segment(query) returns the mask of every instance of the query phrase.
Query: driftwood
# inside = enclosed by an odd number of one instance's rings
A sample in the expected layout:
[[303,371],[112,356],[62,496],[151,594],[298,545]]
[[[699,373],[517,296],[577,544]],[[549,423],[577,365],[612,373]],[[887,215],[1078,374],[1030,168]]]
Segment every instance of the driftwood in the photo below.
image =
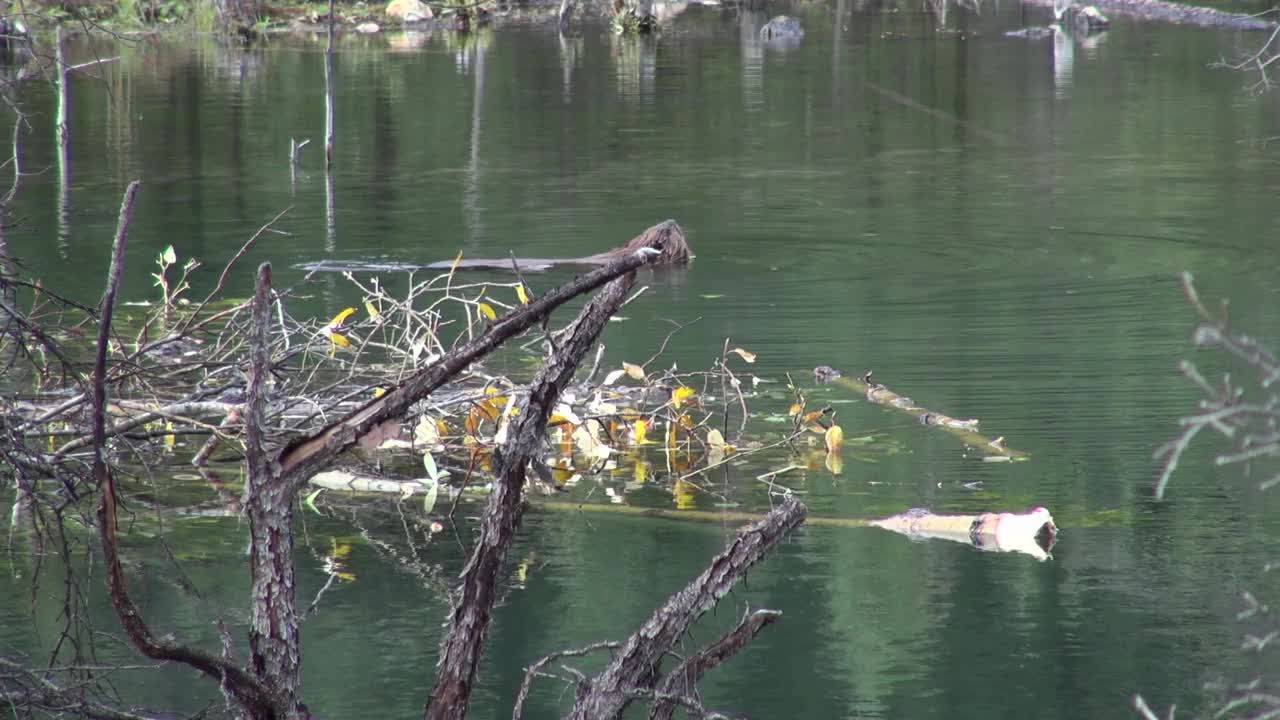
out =
[[920,508],[879,520],[871,521],[870,525],[900,533],[917,539],[942,539],[970,544],[979,549],[998,552],[1021,552],[1032,556],[1039,560],[1046,560],[1056,541],[1058,529],[1049,511],[1042,506],[1025,513],[984,513],[976,515],[937,515]]
[[844,376],[840,371],[825,365],[816,367],[813,371],[816,381],[823,384],[834,384],[851,389],[865,397],[868,401],[904,412],[914,417],[924,426],[940,428],[957,437],[967,444],[978,449],[990,458],[1013,460],[1023,460],[1029,457],[1026,453],[1005,447],[1003,437],[989,438],[978,432],[978,419],[961,420],[918,406],[909,398],[897,394],[883,385],[872,382],[870,372],[857,379]]
[[442,261],[425,264],[402,262],[326,261],[299,264],[295,266],[309,271],[338,272],[382,272],[423,270],[478,269],[533,271],[545,270],[555,266],[596,266],[605,265],[644,247],[651,247],[658,238],[662,238],[662,252],[652,262],[656,265],[678,265],[687,263],[692,257],[683,228],[673,220],[666,220],[648,229],[624,245],[602,253],[577,258],[516,258],[494,259],[463,259],[456,261]]

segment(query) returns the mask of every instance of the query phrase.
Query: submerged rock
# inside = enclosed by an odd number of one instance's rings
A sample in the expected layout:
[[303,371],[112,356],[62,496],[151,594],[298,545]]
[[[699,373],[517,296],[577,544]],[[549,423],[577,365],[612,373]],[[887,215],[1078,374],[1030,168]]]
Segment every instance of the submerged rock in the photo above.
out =
[[791,17],[783,15],[775,17],[766,23],[760,32],[761,39],[765,42],[776,47],[790,48],[798,46],[804,35],[804,31],[799,21]]

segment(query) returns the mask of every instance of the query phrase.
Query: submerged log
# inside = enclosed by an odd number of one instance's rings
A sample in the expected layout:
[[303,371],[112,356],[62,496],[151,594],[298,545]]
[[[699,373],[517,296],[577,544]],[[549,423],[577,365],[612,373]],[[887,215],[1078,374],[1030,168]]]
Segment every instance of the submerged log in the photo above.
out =
[[836,384],[853,390],[865,396],[868,401],[902,411],[916,418],[924,426],[941,428],[992,458],[1002,458],[1010,460],[1021,460],[1029,457],[1026,453],[1006,447],[1002,436],[992,439],[978,433],[978,419],[958,419],[916,405],[910,398],[899,395],[880,384],[871,382],[871,372],[857,379],[844,376],[841,372],[829,366],[817,366],[813,371],[816,381],[822,384]]
[[869,523],[871,525],[921,539],[942,539],[970,544],[979,549],[998,552],[1021,552],[1046,561],[1056,541],[1058,529],[1049,511],[1043,507],[1037,507],[1026,513],[984,513],[976,515],[936,515],[920,508]]
[[421,264],[405,262],[323,261],[299,264],[294,267],[313,272],[405,272],[421,270],[482,269],[510,271],[517,268],[522,271],[542,271],[558,265],[597,266],[604,265],[626,256],[640,248],[657,247],[659,238],[663,252],[651,262],[656,265],[684,265],[694,257],[690,250],[684,230],[676,221],[669,219],[651,227],[624,245],[605,252],[587,256],[568,258],[529,258],[465,259]]

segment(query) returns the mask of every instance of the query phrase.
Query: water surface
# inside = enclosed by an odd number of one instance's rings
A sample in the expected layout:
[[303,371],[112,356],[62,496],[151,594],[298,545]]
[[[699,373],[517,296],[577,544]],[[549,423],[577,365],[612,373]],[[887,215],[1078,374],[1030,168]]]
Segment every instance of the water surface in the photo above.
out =
[[[76,55],[121,54],[121,62],[74,83],[68,185],[53,170],[23,179],[8,247],[49,284],[90,300],[99,293],[120,196],[128,180],[142,178],[125,289],[130,299],[151,298],[150,261],[166,244],[207,264],[197,295],[255,228],[288,206],[293,208],[250,261],[272,260],[281,284],[301,281],[297,263],[322,259],[427,262],[454,256],[566,256],[596,253],[669,216],[684,224],[698,259],[686,270],[643,274],[651,288],[606,335],[609,363],[647,359],[675,322],[690,323],[662,358],[685,369],[709,367],[727,339],[759,354],[751,373],[780,382],[788,371],[820,402],[834,402],[847,435],[878,433],[892,450],[849,457],[839,477],[818,469],[788,478],[818,517],[865,518],[920,505],[952,513],[1048,506],[1065,530],[1051,561],[987,554],[959,545],[909,542],[876,530],[813,526],[796,533],[689,641],[706,641],[749,606],[779,608],[785,619],[703,683],[706,706],[749,717],[1127,717],[1132,692],[1191,711],[1208,707],[1200,687],[1220,677],[1245,681],[1267,662],[1239,653],[1239,593],[1275,585],[1260,570],[1273,553],[1272,501],[1198,450],[1186,459],[1166,502],[1151,500],[1152,453],[1195,399],[1174,371],[1193,320],[1176,286],[1176,272],[1194,270],[1207,297],[1231,296],[1236,322],[1263,337],[1280,338],[1276,196],[1280,189],[1277,97],[1249,94],[1251,79],[1207,64],[1261,41],[1259,36],[1124,22],[1090,40],[1012,40],[1002,31],[1046,20],[1041,9],[951,10],[944,26],[911,8],[881,13],[840,3],[794,7],[808,34],[797,51],[777,53],[756,40],[765,12],[688,10],[657,39],[619,40],[594,27],[564,38],[546,27],[514,26],[463,41],[447,34],[345,38],[337,58],[338,132],[332,189],[322,171],[323,56],[320,41],[284,37],[246,51],[199,40],[77,46]],[[481,676],[474,717],[505,717],[526,665],[549,651],[624,635],[721,547],[732,526],[592,514],[534,512],[527,518]],[[323,717],[412,717],[425,699],[445,605],[352,525],[311,517],[299,563],[306,602],[326,580],[320,559],[334,541],[350,544],[355,581],[333,587],[304,630],[306,702]],[[153,538],[128,550],[141,569],[138,591],[155,624],[216,647],[206,608],[244,621],[244,525],[235,519],[172,519],[165,530],[208,605],[198,609],[167,580],[173,572]],[[1026,463],[983,464],[952,440],[834,388],[812,388],[806,373],[820,363],[863,372],[932,408],[971,418],[1033,457]],[[4,561],[12,579],[1,641],[22,649],[50,643],[58,609],[39,601],[32,621],[26,581],[31,565],[20,542]],[[217,700],[215,689],[176,669],[119,683],[154,705],[192,709]],[[756,474],[789,463],[786,453],[763,454],[710,480],[748,510],[768,507]],[[39,119],[23,144],[28,168],[54,167],[50,98],[37,86],[25,98]],[[338,276],[310,284],[294,313],[326,318],[360,296]],[[529,717],[554,717],[572,695],[548,680],[535,694]],[[660,474],[628,502],[671,507],[676,502]],[[456,542],[437,541],[431,558],[449,577],[463,562]],[[761,437],[779,432],[760,419],[787,407],[780,391],[753,404]],[[294,183],[287,160],[290,138],[311,138]],[[530,278],[536,291],[570,277],[560,269]],[[249,294],[249,265],[229,281],[232,296]],[[101,628],[115,627],[98,597]]]

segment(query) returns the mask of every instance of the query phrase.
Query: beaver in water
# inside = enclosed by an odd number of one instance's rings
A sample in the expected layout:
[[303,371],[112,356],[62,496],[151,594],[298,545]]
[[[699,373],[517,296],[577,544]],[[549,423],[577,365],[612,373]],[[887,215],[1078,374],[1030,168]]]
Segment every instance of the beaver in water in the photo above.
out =
[[[523,270],[540,270],[556,265],[603,265],[643,247],[661,248],[661,253],[653,264],[672,265],[686,264],[692,257],[683,228],[674,220],[668,219],[649,228],[622,246],[605,252],[582,257],[557,259],[543,258],[465,259],[458,262],[457,269],[512,269],[513,261]],[[453,261],[442,261],[426,265],[430,269],[448,269],[453,266]]]
[[[668,219],[649,228],[622,246],[605,252],[582,257],[566,258],[531,258],[463,259],[457,262],[457,269],[477,269],[512,270],[514,264],[522,271],[544,270],[557,265],[604,265],[641,247],[660,248],[660,254],[653,264],[662,265],[684,265],[694,257],[690,250],[684,230],[676,221]],[[314,272],[375,272],[414,271],[423,269],[446,270],[454,267],[454,261],[440,261],[424,265],[420,264],[395,262],[335,261],[300,263],[294,267]]]

